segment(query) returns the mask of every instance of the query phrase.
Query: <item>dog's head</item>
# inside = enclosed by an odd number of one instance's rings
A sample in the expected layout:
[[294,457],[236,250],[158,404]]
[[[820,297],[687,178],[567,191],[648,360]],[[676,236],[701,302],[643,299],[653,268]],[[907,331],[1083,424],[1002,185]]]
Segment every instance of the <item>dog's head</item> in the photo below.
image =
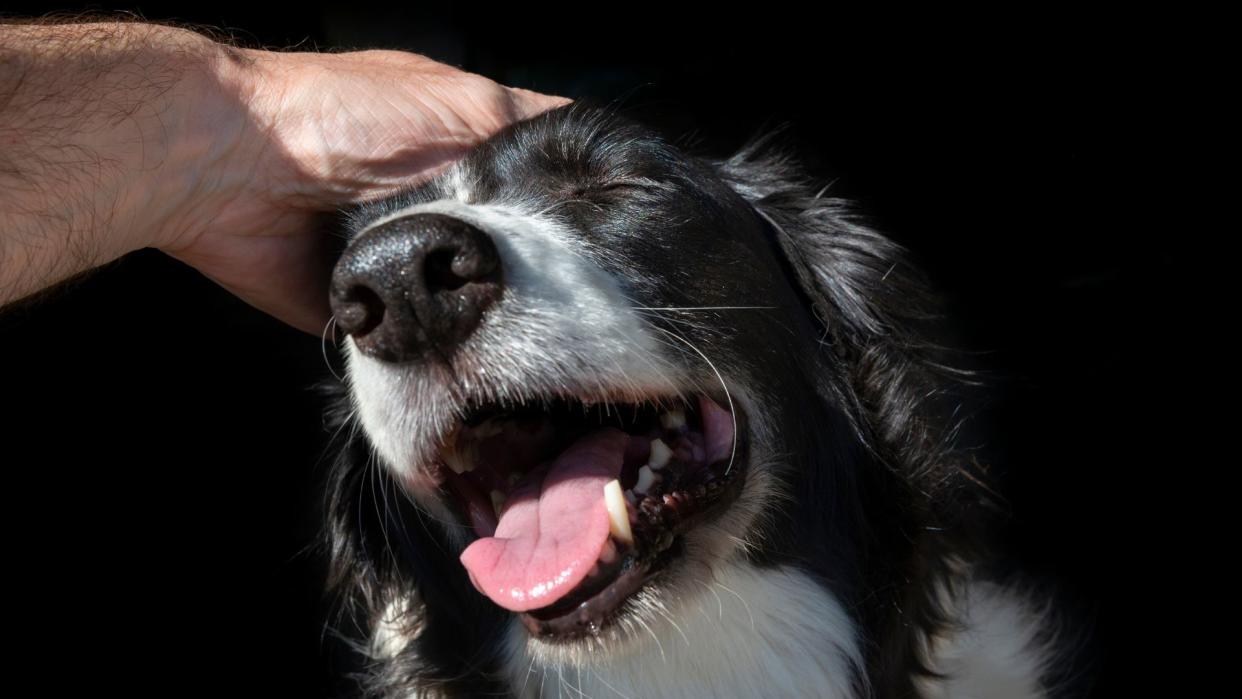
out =
[[[712,592],[706,583],[729,558],[799,565],[833,585],[848,603],[874,582],[873,548],[912,546],[903,530],[922,464],[912,457],[933,436],[916,409],[926,385],[918,347],[906,329],[923,307],[893,244],[851,221],[840,205],[796,179],[787,163],[751,149],[723,163],[689,157],[651,132],[607,113],[575,105],[519,123],[486,142],[440,177],[410,192],[358,210],[350,223],[351,240],[335,271],[331,297],[338,329],[347,333],[349,407],[383,473],[414,505],[363,495],[374,472],[342,473],[333,489],[339,579],[363,591],[376,617],[414,595],[460,622],[465,609],[520,618],[528,651],[567,661],[590,647],[620,653],[647,641],[643,626],[661,623],[687,599]],[[477,593],[455,594],[446,581],[468,577]]]

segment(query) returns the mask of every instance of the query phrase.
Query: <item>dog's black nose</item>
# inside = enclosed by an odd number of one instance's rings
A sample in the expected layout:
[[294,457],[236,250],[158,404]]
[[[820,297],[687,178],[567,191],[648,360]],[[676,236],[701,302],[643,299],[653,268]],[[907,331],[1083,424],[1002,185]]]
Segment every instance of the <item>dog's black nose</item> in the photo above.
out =
[[405,362],[422,358],[431,350],[445,356],[475,330],[485,310],[501,296],[502,286],[500,255],[488,234],[461,220],[440,214],[416,214],[387,222],[366,231],[351,244],[337,264],[333,274],[330,303],[339,329],[352,336],[357,347],[365,354],[387,362]]

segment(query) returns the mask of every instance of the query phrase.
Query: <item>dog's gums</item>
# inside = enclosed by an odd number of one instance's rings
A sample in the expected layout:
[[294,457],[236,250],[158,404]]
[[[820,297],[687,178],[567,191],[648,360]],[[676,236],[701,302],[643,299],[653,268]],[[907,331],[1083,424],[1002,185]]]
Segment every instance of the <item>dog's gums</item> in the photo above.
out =
[[725,505],[736,494],[744,473],[743,420],[704,395],[689,401],[655,401],[643,404],[583,403],[572,399],[506,409],[488,406],[472,409],[441,451],[442,476],[461,513],[478,537],[460,557],[477,589],[500,606],[520,614],[529,631],[544,638],[569,637],[598,632],[622,605],[673,557],[676,537]]

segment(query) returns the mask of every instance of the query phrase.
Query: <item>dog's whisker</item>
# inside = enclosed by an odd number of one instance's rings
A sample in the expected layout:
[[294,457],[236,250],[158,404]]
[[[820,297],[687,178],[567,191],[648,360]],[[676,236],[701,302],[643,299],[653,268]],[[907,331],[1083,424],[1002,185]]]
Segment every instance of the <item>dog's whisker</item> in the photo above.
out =
[[605,687],[613,692],[623,699],[632,699],[630,697],[616,688],[604,678],[603,673],[596,673],[596,679],[605,686]]
[[749,604],[742,595],[721,583],[717,581],[713,581],[713,585],[719,587],[737,598],[745,610],[750,624],[751,630],[755,632],[756,628],[755,619]]
[[723,621],[723,602],[719,594],[712,586],[705,582],[696,578],[691,578],[697,583],[713,594],[718,604],[718,620]]
[[577,664],[576,669],[578,686],[576,690],[577,694],[584,699],[591,699],[584,692],[583,687],[582,666]]
[[327,336],[330,329],[333,336],[333,345],[335,346],[336,342],[335,333],[335,324],[336,322],[335,315],[332,315],[327,322],[321,335],[321,353],[325,364],[328,370],[337,381],[344,383],[344,379],[337,373],[328,356],[327,345]]
[[529,679],[534,670],[536,658],[532,655],[525,675],[521,690],[517,694],[518,699],[523,699],[526,694],[526,690],[529,683]]
[[655,632],[650,627],[648,623],[639,616],[635,616],[634,621],[646,631],[656,643],[662,663],[667,664],[668,661],[663,646]]
[[[390,512],[384,485],[388,477],[386,472],[382,472],[377,459],[373,453],[368,465],[370,487],[374,509],[379,522],[381,534],[382,549],[389,558],[395,570],[399,569],[399,563],[391,543],[389,531]],[[381,500],[383,504],[383,511],[379,510]],[[378,499],[377,496],[377,483],[378,485]]]
[[720,383],[725,394],[732,422],[732,440],[730,460],[725,470],[725,475],[729,474],[736,460],[738,440],[738,425],[736,412],[737,408],[734,403],[731,392],[724,378],[714,363],[696,346],[688,340],[669,330],[660,328],[661,331],[685,344],[702,358],[709,366]]
[[687,647],[691,646],[689,639],[680,625],[677,624],[672,615],[665,610],[662,604],[653,604],[653,609],[671,625],[678,633],[682,638]]
[[665,314],[653,311],[636,311],[639,315],[653,319],[653,321],[657,321],[675,324],[679,326],[691,329],[702,334],[718,335],[722,334],[723,330],[719,328],[708,325],[694,318],[688,318]]
[[732,310],[776,310],[780,307],[772,306],[709,306],[687,307],[655,307],[633,306],[631,310],[648,311],[709,311]]

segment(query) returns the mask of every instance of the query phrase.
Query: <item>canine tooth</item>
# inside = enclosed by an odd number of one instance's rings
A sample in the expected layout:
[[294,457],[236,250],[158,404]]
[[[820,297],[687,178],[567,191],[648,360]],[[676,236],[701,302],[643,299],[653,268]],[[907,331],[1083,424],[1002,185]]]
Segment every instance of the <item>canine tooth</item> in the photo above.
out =
[[686,419],[684,411],[680,409],[673,409],[661,415],[660,418],[661,425],[667,430],[676,430],[686,425]]
[[660,439],[651,440],[651,447],[648,464],[653,469],[661,469],[668,463],[673,453],[670,447]]
[[610,533],[620,541],[628,545],[633,544],[633,536],[630,526],[626,503],[624,498],[619,480],[614,479],[604,486],[604,498],[610,521]]
[[455,473],[459,475],[473,470],[474,466],[473,460],[467,458],[453,446],[446,446],[441,451],[441,455],[447,466]]
[[490,497],[495,514],[499,518],[505,502],[507,498],[503,493],[498,490],[492,490],[490,493]]
[[638,473],[637,482],[633,489],[636,494],[646,494],[659,478],[649,466],[644,466],[639,469]]

